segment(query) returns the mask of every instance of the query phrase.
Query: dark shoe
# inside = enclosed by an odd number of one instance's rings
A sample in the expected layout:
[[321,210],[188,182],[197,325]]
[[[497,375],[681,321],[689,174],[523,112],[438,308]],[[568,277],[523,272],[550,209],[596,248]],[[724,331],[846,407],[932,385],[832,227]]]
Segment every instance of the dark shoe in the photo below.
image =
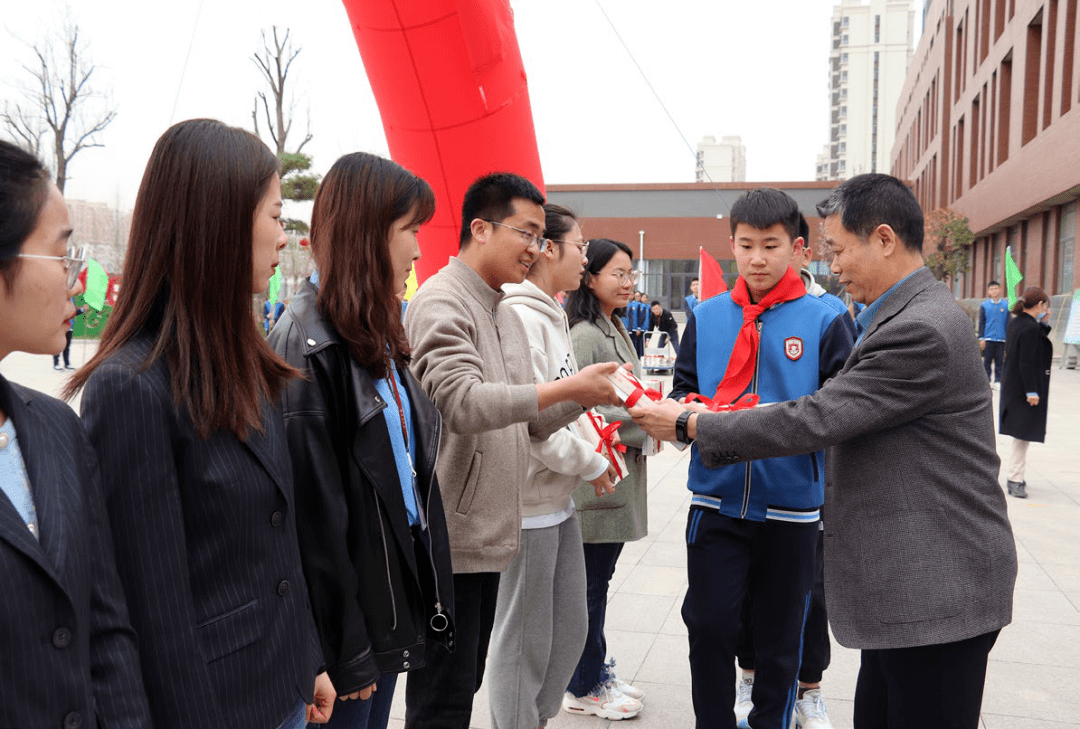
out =
[[1009,495],[1016,496],[1014,497],[1024,499],[1028,497],[1026,491],[1026,482],[1019,482],[1007,481],[1007,487]]

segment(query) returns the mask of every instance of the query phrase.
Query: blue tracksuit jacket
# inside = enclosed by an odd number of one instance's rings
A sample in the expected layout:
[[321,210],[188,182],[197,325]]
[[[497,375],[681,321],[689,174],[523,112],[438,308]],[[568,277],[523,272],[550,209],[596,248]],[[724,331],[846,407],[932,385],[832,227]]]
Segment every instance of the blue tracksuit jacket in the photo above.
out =
[[[747,392],[758,393],[762,403],[779,403],[811,394],[842,368],[853,347],[854,337],[845,319],[849,317],[818,298],[809,295],[773,306],[759,316],[760,342],[755,373]],[[823,498],[823,451],[802,455],[762,460],[710,469],[703,466],[697,446],[693,446],[687,487],[695,494],[692,504],[716,509],[728,516],[756,521],[771,519],[799,522],[817,521]],[[724,374],[742,323],[742,308],[735,303],[728,292],[699,303],[687,322],[675,367],[672,397],[678,399],[695,392],[713,397]]]

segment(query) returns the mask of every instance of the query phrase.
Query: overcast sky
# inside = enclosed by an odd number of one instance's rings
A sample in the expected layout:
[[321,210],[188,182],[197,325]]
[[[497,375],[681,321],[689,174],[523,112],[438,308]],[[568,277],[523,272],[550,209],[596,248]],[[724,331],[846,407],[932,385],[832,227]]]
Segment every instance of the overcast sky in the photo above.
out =
[[[294,145],[302,136],[309,117],[314,140],[303,150],[313,155],[315,171],[325,171],[340,154],[362,150],[388,155],[381,122],[341,0],[70,0],[10,0],[0,21],[0,104],[20,100],[20,85],[27,77],[20,64],[32,62],[29,46],[62,26],[65,11],[77,22],[96,66],[95,87],[109,95],[118,117],[100,137],[105,147],[81,152],[72,162],[66,196],[131,207],[152,144],[171,123],[194,117],[211,117],[249,128],[255,91],[265,88],[250,57],[260,45],[260,30],[288,27],[301,51],[289,79],[295,103]],[[827,78],[831,12],[837,0],[778,0],[752,3],[723,0],[599,0],[692,147],[704,136],[740,135],[746,148],[750,181],[813,180],[815,160],[827,138]],[[512,0],[518,37],[528,77],[545,183],[630,183],[694,181],[694,157],[619,42],[595,0]]]

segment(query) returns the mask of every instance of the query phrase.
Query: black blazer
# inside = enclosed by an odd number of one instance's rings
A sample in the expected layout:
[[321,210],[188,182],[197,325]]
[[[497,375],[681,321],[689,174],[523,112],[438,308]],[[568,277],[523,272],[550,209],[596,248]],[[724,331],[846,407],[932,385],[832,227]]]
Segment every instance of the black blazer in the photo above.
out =
[[122,589],[114,566],[112,542],[103,504],[98,463],[75,413],[65,404],[44,394],[9,383],[0,375],[0,407],[14,423],[35,502],[41,538],[36,541],[9,500],[0,495],[0,645],[0,727],[63,727],[71,729],[150,727],[150,715],[140,673],[135,635],[129,624]]
[[143,673],[156,729],[206,727],[266,729],[278,726],[301,699],[310,702],[320,660],[297,546],[292,476],[280,413],[264,407],[263,434],[253,433],[242,443],[232,432],[218,431],[201,441],[187,415],[173,409],[167,363],[163,358],[145,367],[152,342],[146,338],[130,343],[101,365],[89,378],[82,399],[82,413],[91,442],[99,455],[117,552],[119,574],[127,593],[132,622],[140,636]]
[[[999,432],[1025,441],[1044,442],[1047,422],[1049,385],[1053,348],[1049,338],[1050,327],[1037,321],[1030,315],[1023,312],[1009,319],[1006,332],[1004,369],[1001,386]],[[1027,392],[1036,392],[1039,396],[1039,402],[1035,407],[1027,403]]]

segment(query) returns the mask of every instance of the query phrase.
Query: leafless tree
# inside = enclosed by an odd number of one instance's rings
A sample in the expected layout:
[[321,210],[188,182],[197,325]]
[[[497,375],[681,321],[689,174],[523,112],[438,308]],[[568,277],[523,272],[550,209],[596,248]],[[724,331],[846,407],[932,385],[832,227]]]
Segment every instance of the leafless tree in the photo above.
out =
[[33,80],[25,90],[26,104],[6,104],[0,119],[15,138],[36,154],[41,150],[43,136],[51,135],[54,148],[57,187],[63,192],[68,176],[68,168],[73,157],[84,149],[103,146],[97,135],[114,120],[117,113],[106,104],[90,104],[93,99],[102,99],[90,83],[97,67],[85,57],[85,43],[81,43],[77,24],[67,23],[60,41],[63,47],[57,55],[52,39],[32,46],[37,64],[23,66]]
[[[259,106],[261,102],[269,133],[276,146],[276,151],[279,156],[286,152],[286,140],[291,130],[293,121],[292,116],[293,106],[290,100],[287,114],[285,107],[285,88],[288,75],[292,64],[302,49],[294,48],[290,40],[290,29],[285,29],[283,37],[279,37],[278,28],[272,26],[272,45],[265,31],[262,32],[263,50],[253,55],[252,59],[269,85],[274,99],[274,116],[272,117],[267,95],[258,91],[252,114],[256,134],[259,134]],[[298,154],[312,137],[309,129],[306,133],[305,138],[293,152]]]

